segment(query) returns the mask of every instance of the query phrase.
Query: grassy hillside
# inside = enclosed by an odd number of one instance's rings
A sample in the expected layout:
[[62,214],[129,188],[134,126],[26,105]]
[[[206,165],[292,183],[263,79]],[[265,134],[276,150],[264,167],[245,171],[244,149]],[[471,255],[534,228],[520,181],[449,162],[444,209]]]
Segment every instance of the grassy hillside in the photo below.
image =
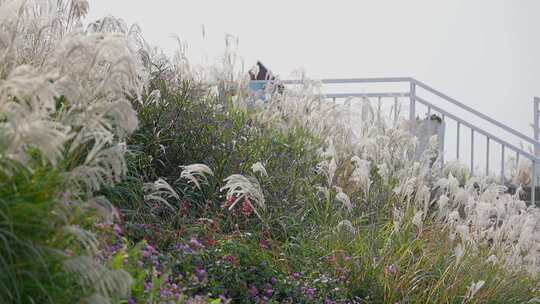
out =
[[268,89],[265,102],[251,97],[232,42],[228,42],[221,64],[201,70],[191,67],[181,50],[171,59],[146,44],[138,29],[111,17],[91,23],[86,29],[80,25],[89,8],[87,1],[0,1],[0,259],[0,303],[462,303],[534,303],[540,300],[540,213],[486,178],[471,178],[464,167],[454,162],[438,168],[436,140],[418,162],[414,158],[416,143],[405,122],[394,123],[364,100],[351,100],[337,106],[319,98],[318,83],[302,78],[303,85],[284,91]]

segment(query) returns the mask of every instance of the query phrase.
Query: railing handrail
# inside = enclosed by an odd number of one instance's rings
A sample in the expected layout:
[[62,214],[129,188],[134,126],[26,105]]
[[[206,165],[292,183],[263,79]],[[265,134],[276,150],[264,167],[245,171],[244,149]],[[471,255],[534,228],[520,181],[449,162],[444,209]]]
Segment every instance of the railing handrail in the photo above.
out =
[[[334,84],[357,83],[389,83],[410,82],[415,80],[410,77],[373,77],[369,78],[332,78],[317,80],[324,84]],[[251,80],[251,82],[256,83],[270,83],[293,84],[301,84],[305,81],[300,79],[296,80],[281,80],[275,79],[277,80]]]
[[324,97],[329,98],[339,98],[360,97],[364,98],[377,97],[385,97],[389,98],[394,97],[410,97],[410,93],[408,92],[389,92],[385,93],[379,92],[372,92],[368,93],[335,93],[323,94]]
[[540,161],[540,157],[534,155],[496,136],[491,133],[472,124],[460,118],[455,115],[450,113],[431,103],[420,97],[416,96],[415,99],[423,104],[432,108],[436,111],[440,112],[450,118],[472,129],[481,134],[490,138],[495,141],[516,152],[526,157],[531,160]]
[[490,117],[472,108],[441,92],[435,89],[420,81],[413,79],[416,84],[426,90],[467,111],[489,122],[522,139],[528,142],[533,145],[540,145],[540,141],[538,141],[510,127],[505,125]]

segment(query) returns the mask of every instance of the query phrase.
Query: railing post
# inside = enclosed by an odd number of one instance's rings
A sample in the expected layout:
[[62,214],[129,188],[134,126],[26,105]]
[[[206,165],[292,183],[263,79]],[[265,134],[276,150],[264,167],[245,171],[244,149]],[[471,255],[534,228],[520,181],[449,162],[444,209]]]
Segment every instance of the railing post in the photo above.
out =
[[398,119],[398,111],[397,113],[398,109],[397,110],[398,106],[398,97],[396,97],[398,96],[394,97],[394,123],[396,123]]
[[531,190],[531,205],[535,206],[536,202],[535,196],[536,192],[536,180],[537,174],[536,161],[534,158],[532,161],[532,171]]
[[[540,98],[536,97],[534,99],[534,138],[537,142],[540,137],[540,133],[539,118]],[[532,168],[531,199],[531,203],[535,205],[535,197],[537,181],[537,174],[538,170],[536,160],[533,160]],[[540,153],[540,147],[535,141],[534,147],[534,151],[535,157],[538,157]]]
[[486,177],[490,176],[489,175],[489,166],[490,148],[490,138],[488,137],[486,137]]
[[445,141],[445,127],[446,129],[445,121],[445,116],[443,113],[442,117],[438,136],[438,140],[440,160],[441,169],[444,168],[444,163]]
[[[537,142],[538,141],[540,136],[539,123],[539,110],[540,98],[536,97],[534,99],[534,138]],[[535,155],[538,156],[540,147],[535,143]]]
[[471,151],[470,168],[470,172],[472,176],[474,173],[474,129],[471,128]]
[[414,79],[412,79],[410,83],[410,98],[409,117],[410,121],[414,121],[416,116],[415,110],[416,90],[416,83]]
[[501,185],[504,185],[505,181],[505,146],[503,143],[501,146]]
[[460,123],[458,120],[457,125],[457,129],[456,146],[456,159],[459,160],[460,156]]

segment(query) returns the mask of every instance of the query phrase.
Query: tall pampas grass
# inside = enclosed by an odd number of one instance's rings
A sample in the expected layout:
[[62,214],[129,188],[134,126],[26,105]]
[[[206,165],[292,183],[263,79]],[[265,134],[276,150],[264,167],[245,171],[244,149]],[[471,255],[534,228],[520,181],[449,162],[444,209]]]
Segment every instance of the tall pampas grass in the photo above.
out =
[[[330,188],[342,189],[336,200],[347,209],[352,207],[345,198],[346,192],[350,183],[355,183],[368,190],[373,168],[386,184],[394,184],[394,194],[397,198],[393,207],[395,212],[403,215],[408,207],[413,209],[415,226],[426,229],[426,225],[431,224],[448,232],[449,239],[463,247],[485,250],[510,271],[526,271],[535,278],[540,274],[540,220],[538,208],[526,205],[518,196],[508,194],[505,187],[496,183],[493,178],[472,177],[466,167],[458,162],[449,162],[444,167],[440,166],[437,140],[433,138],[419,161],[414,157],[417,146],[417,140],[410,130],[411,126],[404,120],[393,122],[367,99],[352,98],[340,103],[331,103],[324,99],[319,82],[309,79],[302,73],[296,75],[300,83],[281,92],[267,88],[267,99],[262,103],[254,102],[248,94],[236,94],[234,100],[243,108],[255,107],[254,116],[261,123],[283,131],[302,127],[326,141],[326,148],[321,150],[321,157],[326,160],[319,164],[317,172],[324,175],[326,183],[320,187],[327,193]],[[507,179],[525,187],[529,182],[530,165],[523,163],[518,164]],[[238,79],[238,83],[243,83],[244,79]]]
[[[58,252],[68,248],[56,240],[62,239],[61,235],[73,239],[83,251],[67,260],[63,269],[73,274],[82,288],[81,293],[106,302],[129,295],[130,276],[122,271],[109,269],[95,257],[100,245],[91,232],[72,224],[82,210],[98,210],[114,215],[114,209],[101,198],[94,198],[94,193],[102,187],[116,183],[126,171],[124,156],[126,152],[124,141],[137,127],[138,121],[130,101],[139,99],[147,74],[141,55],[147,50],[135,27],[129,28],[117,19],[107,18],[91,24],[86,30],[83,26],[83,19],[90,8],[87,0],[31,0],[27,1],[1,0],[0,5],[0,113],[0,160],[3,164],[11,162],[33,175],[42,166],[60,174],[61,185],[50,200],[54,201],[51,227],[58,227],[53,233],[55,239],[43,239],[36,242],[45,246],[61,246],[50,252]],[[29,301],[55,301],[47,297],[45,289],[38,295],[16,293],[18,289],[16,277],[21,274],[10,266],[13,261],[4,261],[5,278],[11,278],[12,293],[3,289],[11,285],[1,284],[0,293],[6,302]],[[16,183],[9,177],[17,174],[12,167],[2,165],[0,169],[4,175],[3,182]],[[10,223],[9,213],[3,212],[17,207],[2,202],[0,211]],[[22,235],[10,237],[33,248],[32,241],[21,239]],[[0,235],[4,240],[8,235],[2,230]],[[41,250],[36,250],[37,257],[42,256]],[[114,219],[105,217],[109,222]]]
[[206,175],[213,176],[214,174],[211,169],[207,166],[203,164],[190,164],[192,165],[183,166],[179,167],[182,169],[180,176],[180,178],[185,179],[196,187],[200,190],[201,188],[201,183],[205,185],[208,181]]
[[[239,174],[234,174],[224,179],[225,185],[219,191],[226,191],[227,199],[232,201],[229,207],[230,210],[235,207],[237,203],[243,200],[247,200],[257,215],[261,218],[261,211],[266,210],[265,198],[261,186],[256,178]],[[253,206],[253,201],[257,206]]]

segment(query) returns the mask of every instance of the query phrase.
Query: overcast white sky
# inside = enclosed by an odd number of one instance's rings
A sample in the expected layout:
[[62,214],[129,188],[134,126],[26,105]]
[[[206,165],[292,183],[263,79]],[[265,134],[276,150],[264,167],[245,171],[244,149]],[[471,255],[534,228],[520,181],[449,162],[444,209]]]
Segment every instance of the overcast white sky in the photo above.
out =
[[[283,78],[298,68],[304,68],[310,76],[316,78],[390,76],[411,76],[423,81],[471,106],[532,136],[532,130],[528,126],[532,121],[532,97],[540,94],[540,0],[534,0],[410,0],[302,1],[178,0],[93,0],[91,5],[89,18],[93,19],[111,14],[123,18],[129,23],[139,23],[148,41],[170,52],[177,44],[171,37],[174,33],[189,43],[191,57],[196,61],[205,58],[213,59],[223,51],[225,32],[239,37],[241,54],[249,66],[259,59]],[[202,39],[202,24],[206,31],[206,39]]]

